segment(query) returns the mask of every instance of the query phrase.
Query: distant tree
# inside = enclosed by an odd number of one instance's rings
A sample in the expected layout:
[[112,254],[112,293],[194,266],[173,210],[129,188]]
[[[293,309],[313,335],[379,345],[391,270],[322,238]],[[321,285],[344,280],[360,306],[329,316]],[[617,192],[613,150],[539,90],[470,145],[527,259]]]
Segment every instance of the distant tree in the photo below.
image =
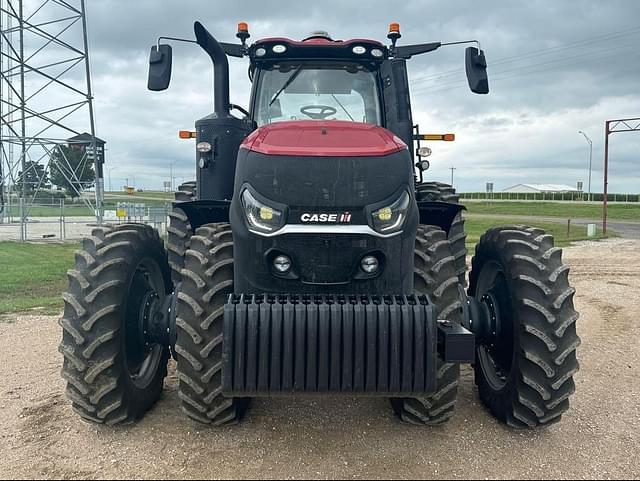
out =
[[16,185],[16,189],[19,193],[21,190],[21,184],[23,181],[26,185],[26,189],[28,193],[33,193],[36,189],[41,188],[46,189],[50,188],[49,178],[45,170],[45,166],[35,161],[27,161],[25,164],[25,170],[23,174],[22,170],[19,174],[20,182]]
[[51,180],[53,184],[60,188],[64,188],[68,195],[74,198],[79,197],[79,193],[88,188],[93,186],[95,181],[95,173],[92,160],[87,157],[83,148],[65,146],[60,144],[54,151],[51,158]]

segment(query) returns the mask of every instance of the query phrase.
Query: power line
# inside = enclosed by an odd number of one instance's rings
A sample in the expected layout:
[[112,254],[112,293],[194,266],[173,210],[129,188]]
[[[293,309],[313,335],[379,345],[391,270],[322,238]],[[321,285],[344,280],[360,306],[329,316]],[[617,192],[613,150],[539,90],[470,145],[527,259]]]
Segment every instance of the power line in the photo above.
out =
[[[584,62],[585,58],[592,60],[605,60],[622,55],[629,55],[630,58],[637,58],[639,52],[620,52],[612,54],[608,51],[600,51],[598,55],[591,54],[587,55],[580,55],[543,63],[536,65],[499,71],[489,77],[491,83],[518,77],[525,75],[535,75],[540,73],[558,70],[564,67],[570,67]],[[434,93],[441,92],[464,87],[466,84],[466,79],[461,79],[455,81],[447,82],[433,87],[423,86],[414,90],[415,93],[421,93],[425,92]],[[548,65],[544,68],[538,68],[542,65]],[[621,72],[609,72],[618,74]],[[511,75],[501,76],[503,74],[509,74]],[[624,48],[634,47],[632,45]]]
[[[586,45],[597,42],[606,41],[640,33],[640,27],[635,27],[629,29],[589,38],[567,44],[528,52],[523,54],[505,57],[490,62],[490,66],[500,65],[517,62],[551,54],[566,50],[574,49]],[[465,69],[457,68],[457,69],[415,78],[411,81],[414,83],[419,83],[438,79],[449,76],[460,74]]]
[[[592,60],[599,60],[603,55],[607,58],[625,53],[627,53],[622,51],[631,48],[636,49],[638,45],[634,42],[618,46],[592,51],[585,52],[566,57],[551,60],[533,65],[520,67],[511,67],[503,70],[491,71],[491,79],[494,79],[496,75],[522,70],[533,69],[536,71],[542,66],[572,61],[569,63],[565,63],[566,66],[574,64],[577,59],[581,61],[585,58]],[[438,87],[454,85],[459,83],[464,84],[467,78],[461,78],[437,84]],[[423,86],[418,89],[429,89],[429,86]],[[616,54],[610,55],[610,52],[620,51]]]

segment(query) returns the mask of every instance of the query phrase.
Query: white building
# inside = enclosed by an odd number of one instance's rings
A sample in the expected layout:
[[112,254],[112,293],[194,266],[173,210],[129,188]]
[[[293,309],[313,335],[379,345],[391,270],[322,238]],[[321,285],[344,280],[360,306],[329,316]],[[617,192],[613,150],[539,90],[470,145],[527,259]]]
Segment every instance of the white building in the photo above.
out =
[[555,184],[530,184],[518,184],[505,189],[501,192],[510,193],[529,193],[533,194],[540,193],[550,194],[557,193],[577,193],[579,192],[577,188],[565,185]]

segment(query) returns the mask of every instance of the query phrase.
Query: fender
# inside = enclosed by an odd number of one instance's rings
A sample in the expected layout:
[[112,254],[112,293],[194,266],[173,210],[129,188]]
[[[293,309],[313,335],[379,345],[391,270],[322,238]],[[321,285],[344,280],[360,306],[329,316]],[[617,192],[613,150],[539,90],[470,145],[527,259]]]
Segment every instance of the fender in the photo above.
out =
[[463,205],[444,202],[417,201],[420,217],[420,224],[437,226],[444,230],[448,235],[452,226],[455,217],[461,212],[467,208]]
[[188,218],[193,231],[194,232],[201,226],[211,223],[229,223],[230,219],[229,214],[231,203],[230,201],[214,200],[202,200],[198,201],[174,203],[174,207],[178,207],[184,211]]

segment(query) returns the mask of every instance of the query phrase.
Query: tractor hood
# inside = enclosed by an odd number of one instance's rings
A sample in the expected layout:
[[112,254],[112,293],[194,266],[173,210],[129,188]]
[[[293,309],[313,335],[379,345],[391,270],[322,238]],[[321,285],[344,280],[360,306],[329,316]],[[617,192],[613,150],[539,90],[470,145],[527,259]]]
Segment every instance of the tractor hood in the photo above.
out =
[[235,196],[240,193],[244,186],[249,185],[265,198],[283,205],[319,209],[363,209],[367,206],[397,196],[400,190],[413,191],[414,169],[409,151],[402,141],[384,128],[361,123],[337,121],[294,121],[273,124],[259,128],[247,137],[239,150],[236,169]]
[[309,120],[311,121],[291,121],[275,123],[261,127],[250,135],[240,147],[244,149],[269,155],[317,157],[361,157],[384,156],[399,152],[407,149],[406,143],[389,131],[381,127],[363,123],[331,120],[325,121]]

